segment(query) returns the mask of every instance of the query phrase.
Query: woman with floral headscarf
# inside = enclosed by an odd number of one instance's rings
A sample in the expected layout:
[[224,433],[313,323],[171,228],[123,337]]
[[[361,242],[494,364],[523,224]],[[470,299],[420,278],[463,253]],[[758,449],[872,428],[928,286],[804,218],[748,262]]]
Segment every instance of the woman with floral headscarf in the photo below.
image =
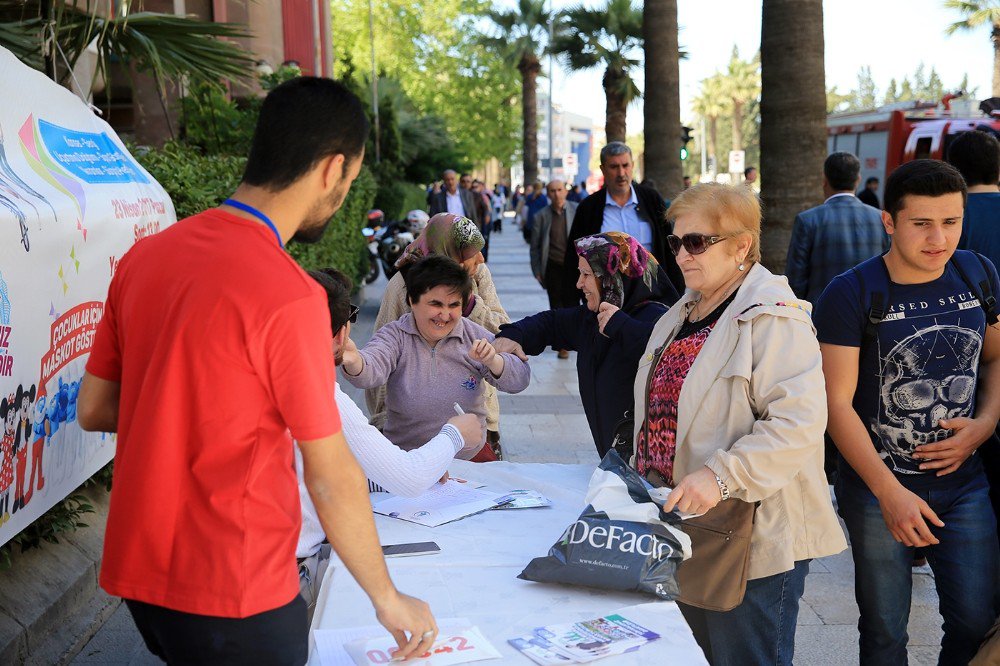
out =
[[656,322],[678,298],[668,276],[649,252],[631,236],[620,232],[610,232],[577,239],[575,245],[581,273],[576,285],[585,295],[586,305],[546,311],[501,327],[494,344],[496,350],[517,354],[524,359],[526,355],[538,355],[547,347],[577,351],[577,366],[581,398],[598,454],[602,457],[611,447],[616,425],[633,411],[633,397],[630,391],[639,361]]
[[[399,271],[388,283],[374,326],[374,332],[410,312],[404,279],[404,275],[412,264],[429,255],[444,255],[453,259],[464,267],[473,279],[473,295],[463,315],[495,334],[501,325],[510,322],[510,318],[500,303],[490,271],[486,265],[481,251],[485,244],[485,239],[474,222],[465,217],[449,213],[440,213],[431,217],[422,233],[406,248],[395,264]],[[499,453],[499,406],[496,390],[487,384],[486,399],[487,423],[487,440]],[[385,387],[365,391],[372,424],[380,428],[385,424]]]

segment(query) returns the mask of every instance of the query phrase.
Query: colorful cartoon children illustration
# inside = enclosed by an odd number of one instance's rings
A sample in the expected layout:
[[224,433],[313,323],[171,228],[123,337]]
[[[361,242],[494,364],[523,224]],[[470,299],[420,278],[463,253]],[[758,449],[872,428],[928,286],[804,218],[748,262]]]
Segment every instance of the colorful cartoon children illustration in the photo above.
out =
[[31,423],[28,416],[35,393],[34,384],[27,391],[19,384],[15,396],[15,429],[13,447],[13,455],[16,462],[16,477],[14,497],[11,513],[15,513],[24,506],[30,499],[30,484],[27,497],[24,490],[27,467],[27,459],[29,439],[31,432]]
[[10,489],[13,482],[14,472],[13,449],[17,412],[16,395],[12,393],[7,397],[0,400],[0,419],[3,423],[3,433],[0,437],[0,526],[10,520]]
[[67,422],[76,422],[77,406],[77,400],[82,380],[77,380],[67,384],[67,394],[68,398],[66,416]]
[[[31,494],[35,488],[42,490],[45,484],[43,469],[43,457],[45,440],[49,430],[49,422],[46,409],[46,396],[39,394],[35,406],[35,416],[33,428],[34,441],[32,447],[32,458],[28,493]],[[36,471],[38,478],[37,487],[35,483]]]

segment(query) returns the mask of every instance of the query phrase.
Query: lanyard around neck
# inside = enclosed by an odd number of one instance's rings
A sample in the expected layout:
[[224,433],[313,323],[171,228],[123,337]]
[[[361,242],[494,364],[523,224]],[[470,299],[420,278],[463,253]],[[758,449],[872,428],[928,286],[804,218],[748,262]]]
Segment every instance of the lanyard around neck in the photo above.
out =
[[257,209],[247,204],[228,197],[222,204],[227,205],[243,211],[257,218],[268,226],[274,234],[277,239],[279,245],[283,250],[284,244],[278,230],[273,222],[267,216]]

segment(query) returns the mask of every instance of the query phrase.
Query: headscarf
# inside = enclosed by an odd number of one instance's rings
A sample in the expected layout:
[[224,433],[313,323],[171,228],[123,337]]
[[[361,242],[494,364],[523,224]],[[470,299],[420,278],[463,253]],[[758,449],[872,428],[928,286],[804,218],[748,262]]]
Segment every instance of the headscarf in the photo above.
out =
[[671,305],[677,297],[670,284],[655,258],[635,239],[627,234],[615,231],[583,237],[575,241],[576,253],[586,259],[600,282],[602,300],[626,311],[644,301],[655,300],[664,302],[672,296]]
[[475,257],[485,245],[485,239],[476,224],[468,218],[450,213],[439,213],[430,218],[425,228],[415,240],[409,244],[395,264],[397,269],[431,255],[440,255],[447,256],[460,263]]

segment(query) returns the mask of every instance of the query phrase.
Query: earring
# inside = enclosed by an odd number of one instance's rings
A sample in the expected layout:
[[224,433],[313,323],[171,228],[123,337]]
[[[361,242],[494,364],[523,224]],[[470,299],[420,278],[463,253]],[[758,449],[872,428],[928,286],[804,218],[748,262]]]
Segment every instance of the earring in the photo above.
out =
[[742,272],[745,271],[745,265],[741,260],[741,262],[738,266],[738,270]]

